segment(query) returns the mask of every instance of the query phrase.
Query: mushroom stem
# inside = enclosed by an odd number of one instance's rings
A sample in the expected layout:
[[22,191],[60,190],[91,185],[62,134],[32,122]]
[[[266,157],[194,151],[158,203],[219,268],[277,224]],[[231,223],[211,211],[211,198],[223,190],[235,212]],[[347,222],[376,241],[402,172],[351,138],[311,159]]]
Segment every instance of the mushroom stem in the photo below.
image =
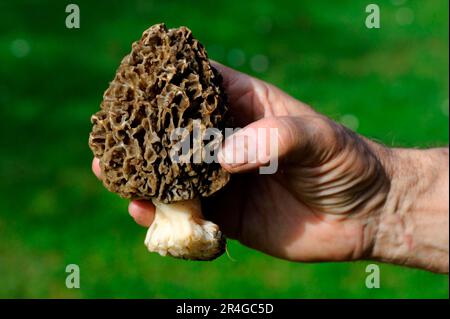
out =
[[169,255],[178,258],[196,260],[211,260],[221,255],[225,249],[225,239],[217,225],[209,221],[203,219],[200,200],[197,198],[194,199],[166,204],[156,200],[152,200],[156,208],[155,218],[146,235],[145,244],[150,252],[156,252],[163,256]]

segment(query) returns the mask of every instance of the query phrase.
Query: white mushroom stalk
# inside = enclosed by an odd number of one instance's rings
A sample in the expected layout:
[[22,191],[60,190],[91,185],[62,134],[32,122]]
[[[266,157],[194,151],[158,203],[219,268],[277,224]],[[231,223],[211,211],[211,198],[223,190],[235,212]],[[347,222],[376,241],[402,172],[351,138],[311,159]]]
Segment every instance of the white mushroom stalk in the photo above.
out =
[[217,225],[209,221],[204,220],[202,214],[200,200],[197,198],[189,200],[176,202],[168,204],[163,203],[156,200],[152,200],[156,208],[154,220],[146,235],[145,244],[150,252],[156,252],[163,256],[169,255],[178,258],[196,260],[211,260],[222,254],[225,248],[225,239],[222,234]]

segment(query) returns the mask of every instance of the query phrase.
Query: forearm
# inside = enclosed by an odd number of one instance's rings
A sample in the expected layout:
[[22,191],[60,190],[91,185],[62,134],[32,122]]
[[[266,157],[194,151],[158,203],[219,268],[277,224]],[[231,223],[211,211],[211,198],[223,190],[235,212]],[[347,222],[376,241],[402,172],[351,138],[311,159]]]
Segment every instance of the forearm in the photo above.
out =
[[448,149],[441,148],[426,150],[402,149],[393,149],[385,160],[387,171],[391,178],[390,190],[386,202],[379,215],[372,252],[372,259],[444,273],[448,273],[449,269],[449,160]]

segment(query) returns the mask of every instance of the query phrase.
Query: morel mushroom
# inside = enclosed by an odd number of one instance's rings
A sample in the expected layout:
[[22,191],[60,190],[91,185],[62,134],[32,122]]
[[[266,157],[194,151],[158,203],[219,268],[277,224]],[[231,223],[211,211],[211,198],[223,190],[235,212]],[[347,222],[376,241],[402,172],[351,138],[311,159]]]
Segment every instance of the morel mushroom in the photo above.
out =
[[[226,99],[221,83],[222,77],[209,63],[204,47],[193,37],[191,31],[185,27],[169,29],[163,24],[157,24],[145,31],[139,41],[133,43],[131,53],[124,57],[109,88],[105,91],[100,111],[91,117],[93,128],[88,142],[95,156],[99,158],[103,184],[109,190],[125,198],[152,200],[156,208],[155,218],[147,233],[145,243],[149,251],[180,258],[198,260],[211,260],[221,255],[225,248],[225,239],[216,224],[202,219],[200,198],[211,195],[223,187],[229,180],[229,175],[216,161],[210,162],[174,161],[170,155],[178,141],[174,141],[171,134],[177,128],[187,129],[190,135],[198,122],[202,131],[209,128],[217,128],[221,136],[228,121]],[[189,154],[191,160],[196,150],[191,148]]]

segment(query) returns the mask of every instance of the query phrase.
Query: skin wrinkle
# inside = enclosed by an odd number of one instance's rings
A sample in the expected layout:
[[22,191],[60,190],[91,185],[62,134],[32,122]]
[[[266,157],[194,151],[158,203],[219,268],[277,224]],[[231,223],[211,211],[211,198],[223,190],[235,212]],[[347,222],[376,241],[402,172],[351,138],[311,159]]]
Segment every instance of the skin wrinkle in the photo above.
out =
[[[331,180],[335,180],[338,175],[341,178],[348,176],[354,175],[353,172],[347,169],[352,166],[353,162],[349,160],[350,154],[351,153],[343,152],[331,160],[324,164],[317,167],[312,167],[300,168],[300,174],[305,178],[309,178],[316,181],[315,184],[319,185],[323,183],[327,183]],[[341,170],[335,170],[339,167]],[[346,171],[347,172],[342,172],[342,170]]]
[[[279,90],[275,88],[268,84],[262,83],[259,80],[259,86],[257,86],[262,88],[256,91],[259,98],[259,102],[266,105],[264,115],[264,117],[271,117],[278,116],[276,117],[289,116],[296,116],[298,112],[289,111],[289,107],[285,104],[288,102],[283,99],[282,102],[277,104],[276,101],[277,100],[275,96],[283,93],[277,91]],[[294,110],[298,110],[295,107]]]
[[[310,185],[315,187],[305,188],[306,184],[303,178],[299,179],[296,184],[296,188],[300,189],[301,199],[307,197],[309,201],[318,201],[319,205],[314,206],[321,208],[327,207],[331,212],[336,209],[340,208],[339,211],[344,210],[350,211],[373,194],[369,193],[367,196],[366,190],[372,183],[373,170],[371,164],[367,169],[363,171],[363,176],[354,171],[355,152],[343,152],[334,159],[324,165],[317,168],[309,169],[309,171],[318,171],[322,173],[323,178],[318,180],[318,183],[314,184],[314,178],[310,178],[311,180]],[[345,195],[351,192],[355,184],[362,190],[355,196],[349,197]],[[322,184],[328,184],[328,192],[322,193]],[[340,183],[338,177],[347,176],[348,179]],[[336,182],[339,184],[344,186],[337,187]],[[302,169],[300,169],[298,174],[302,174]],[[327,201],[327,198],[332,198],[332,201]],[[348,183],[349,178],[354,181]],[[349,172],[347,175],[345,172]],[[356,197],[357,199],[351,198]]]
[[[318,175],[315,177],[305,177],[305,181],[300,184],[299,185],[306,194],[311,193],[308,191],[308,187],[310,188],[315,185],[321,190],[313,191],[316,195],[320,197],[323,195],[330,195],[334,193],[338,193],[346,189],[348,189],[358,184],[363,177],[359,178],[355,178],[351,171],[347,171],[342,173],[342,177],[339,179],[328,177],[326,171],[322,175]],[[316,179],[317,183],[314,183]],[[367,171],[365,174],[368,175]]]
[[[285,121],[281,120],[284,124],[281,130],[279,128],[278,132],[279,136],[277,136],[278,146],[278,156],[282,157],[288,154],[291,145],[301,145],[305,142],[301,141],[302,137],[295,131],[297,131],[290,121]],[[280,130],[283,135],[280,134]],[[265,164],[267,163],[262,163]]]
[[370,250],[371,246],[370,239],[368,243],[367,237],[368,238],[369,238],[368,227],[365,225],[360,233],[360,236],[359,241],[356,241],[356,245],[354,250],[352,254],[352,260],[356,260],[360,258],[364,258],[363,259],[367,258],[368,251]]
[[[267,105],[266,106],[264,110],[264,117],[272,117],[274,114],[272,107],[273,106],[271,96],[271,92],[267,86],[267,85],[262,84],[257,86],[256,94],[258,97],[259,102],[265,105]],[[283,113],[279,114],[282,115],[282,114]]]
[[[404,235],[401,234],[404,233],[405,229],[403,218],[407,211],[410,209],[411,203],[408,198],[401,194],[397,194],[398,188],[398,184],[393,184],[393,188],[396,190],[392,196],[399,197],[394,199],[390,199],[389,202],[393,202],[396,203],[393,210],[388,208],[385,211],[385,221],[389,226],[389,223],[394,224],[394,228],[396,231],[393,237],[386,231],[386,227],[382,224],[380,227],[377,240],[376,241],[380,243],[391,238],[394,249],[392,252],[392,258],[400,258],[399,256],[405,255],[405,251],[400,251],[405,249],[403,242],[401,239]],[[405,263],[408,260],[404,259],[401,263]],[[406,185],[406,187],[410,187],[412,185]]]
[[[334,126],[332,122],[325,117],[319,116],[305,116],[303,125],[309,133],[308,138],[309,140],[305,147],[303,156],[299,156],[303,168],[304,167],[316,167],[324,165],[342,152],[345,140],[337,135],[335,131],[336,129],[340,130],[340,126]],[[323,145],[323,149],[318,149],[316,145]]]

